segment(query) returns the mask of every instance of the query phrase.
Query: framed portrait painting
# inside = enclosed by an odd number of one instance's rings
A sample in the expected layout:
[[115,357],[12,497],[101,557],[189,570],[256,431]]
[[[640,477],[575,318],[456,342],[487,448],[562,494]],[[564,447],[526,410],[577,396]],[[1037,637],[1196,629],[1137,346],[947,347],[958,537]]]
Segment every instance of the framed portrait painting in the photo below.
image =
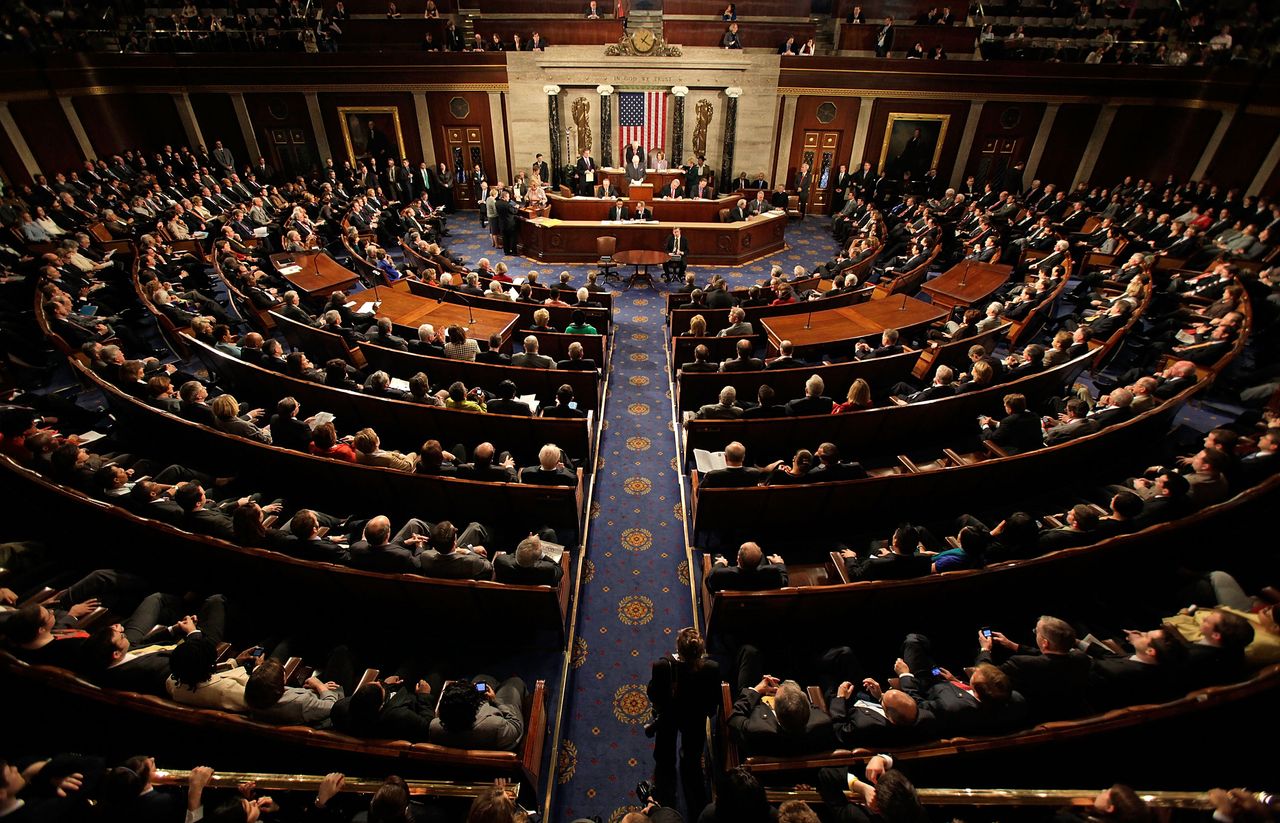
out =
[[394,106],[377,107],[368,106],[364,107],[339,107],[338,110],[347,157],[353,163],[372,160],[378,169],[385,168],[388,158],[394,158],[397,162],[406,155],[402,135],[398,108]]
[[879,164],[879,172],[899,179],[905,171],[910,171],[913,179],[920,179],[929,169],[937,167],[949,124],[950,115],[906,113],[891,113],[888,119]]

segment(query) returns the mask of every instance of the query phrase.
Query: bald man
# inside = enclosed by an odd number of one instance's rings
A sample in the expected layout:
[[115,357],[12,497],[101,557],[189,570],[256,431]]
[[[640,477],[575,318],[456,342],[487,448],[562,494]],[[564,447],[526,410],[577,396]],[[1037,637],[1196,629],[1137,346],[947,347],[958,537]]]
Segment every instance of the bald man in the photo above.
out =
[[746,591],[759,591],[780,589],[788,584],[788,574],[783,559],[777,554],[766,556],[760,546],[753,542],[742,543],[737,555],[736,565],[731,566],[725,557],[717,556],[705,581],[708,590],[714,594],[723,590]]

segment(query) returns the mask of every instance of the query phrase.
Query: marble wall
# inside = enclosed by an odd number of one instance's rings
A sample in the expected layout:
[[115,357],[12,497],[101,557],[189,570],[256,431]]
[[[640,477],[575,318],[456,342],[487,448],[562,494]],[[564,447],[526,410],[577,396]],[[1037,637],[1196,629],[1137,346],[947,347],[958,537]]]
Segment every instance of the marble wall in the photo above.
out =
[[[779,100],[777,93],[780,59],[773,54],[729,53],[714,48],[685,48],[682,57],[605,57],[600,46],[570,47],[566,45],[545,53],[507,53],[509,94],[507,98],[508,138],[515,167],[527,168],[536,152],[550,156],[547,97],[543,90],[548,85],[560,86],[562,128],[573,124],[572,105],[580,96],[590,101],[593,157],[600,158],[600,97],[595,90],[598,85],[612,85],[616,91],[642,91],[684,86],[690,90],[685,102],[684,157],[691,154],[699,100],[710,100],[714,111],[707,130],[707,162],[718,174],[722,158],[727,87],[743,88],[738,104],[734,174],[743,169],[751,174],[772,168]],[[617,142],[617,103],[614,95],[611,123],[612,160],[619,165],[620,157]],[[672,135],[671,121],[675,98],[668,97],[668,143]],[[576,158],[576,136],[570,138],[568,152]]]

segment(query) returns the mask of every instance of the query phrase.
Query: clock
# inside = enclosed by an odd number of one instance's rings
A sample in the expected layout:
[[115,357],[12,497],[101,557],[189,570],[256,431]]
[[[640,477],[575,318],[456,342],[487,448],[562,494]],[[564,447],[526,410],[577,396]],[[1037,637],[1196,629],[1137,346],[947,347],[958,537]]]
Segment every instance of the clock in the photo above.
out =
[[649,53],[657,44],[657,38],[651,29],[645,28],[640,28],[631,35],[631,43],[636,52],[643,54]]

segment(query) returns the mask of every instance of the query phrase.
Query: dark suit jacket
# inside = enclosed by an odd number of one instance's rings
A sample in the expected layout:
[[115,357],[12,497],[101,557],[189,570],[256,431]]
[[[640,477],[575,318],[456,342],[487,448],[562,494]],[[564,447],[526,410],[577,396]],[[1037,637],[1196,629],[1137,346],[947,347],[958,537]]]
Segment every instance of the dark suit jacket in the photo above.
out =
[[849,747],[875,747],[908,743],[934,737],[937,723],[932,713],[923,706],[919,707],[916,723],[910,726],[890,724],[884,715],[872,709],[853,705],[857,701],[836,697],[829,703],[834,732],[839,745]]
[[386,573],[417,573],[420,569],[417,559],[419,551],[394,542],[390,542],[379,547],[372,547],[364,539],[351,544],[349,562],[351,566],[365,570]]
[[1040,448],[1043,444],[1042,431],[1039,418],[1033,412],[1027,411],[1009,415],[1002,419],[997,426],[983,432],[982,437],[1010,451],[1021,452]]
[[533,414],[529,404],[518,400],[510,400],[501,398],[497,398],[488,402],[486,406],[488,413],[521,416],[529,417]]
[[[169,662],[170,658],[170,651],[152,651],[95,674],[93,679],[98,684],[105,687],[162,696],[166,695],[165,682],[171,673]],[[130,648],[132,652],[147,652],[147,646]]]
[[1089,679],[1092,703],[1096,710],[1100,710],[1160,701],[1171,695],[1176,681],[1166,666],[1137,662],[1127,656],[1115,655],[1094,660]]
[[743,690],[735,704],[728,722],[731,731],[743,749],[754,755],[790,756],[829,751],[835,747],[836,738],[833,732],[832,717],[817,707],[812,708],[808,724],[801,734],[788,734],[783,732],[772,709],[763,701],[758,693],[749,688]]
[[[1082,653],[1073,651],[1065,655],[1044,655],[1033,649],[1023,647],[998,665],[1011,678],[1013,687],[1025,697],[1033,723],[1054,719],[1071,719],[1085,715],[1089,710],[1088,690],[1091,659]],[[977,662],[993,662],[989,651],[978,654]]]
[[376,722],[369,728],[354,724],[349,711],[350,695],[334,703],[330,718],[334,728],[345,733],[363,737],[424,742],[428,739],[431,721],[435,718],[434,709],[436,695],[417,695],[412,686],[406,683],[393,691],[383,705]]
[[859,462],[841,462],[833,464],[820,464],[814,467],[806,476],[806,482],[831,482],[843,480],[850,480],[863,479],[867,477],[867,473]]
[[765,366],[763,361],[758,358],[753,357],[745,360],[737,358],[724,361],[719,371],[728,372],[751,371],[763,370]]
[[923,576],[930,573],[931,561],[928,556],[916,554],[910,555],[902,555],[890,550],[889,554],[873,556],[864,560],[850,559],[846,560],[846,566],[851,578],[857,580],[899,580]]
[[497,582],[518,585],[546,585],[554,587],[559,583],[563,573],[561,566],[548,559],[539,559],[533,567],[524,567],[517,565],[514,553],[502,553],[493,560],[494,577]]
[[1001,704],[988,703],[976,699],[972,692],[950,681],[938,681],[926,686],[913,676],[905,676],[900,679],[901,688],[915,699],[937,719],[940,732],[950,735],[999,734],[1019,728],[1025,721],[1027,710],[1026,702],[1018,692],[1013,692],[1009,701]]
[[713,469],[700,478],[699,488],[740,488],[758,485],[763,478],[763,474],[759,469],[752,467]]
[[672,234],[667,240],[664,248],[667,253],[671,254],[677,251],[681,252],[686,258],[688,254],[688,241],[686,237],[682,236],[678,239]]
[[284,417],[278,413],[271,416],[270,427],[273,445],[305,452],[309,449],[311,437],[311,428],[304,422],[294,417]]
[[517,478],[515,469],[491,464],[486,467],[478,467],[471,463],[458,465],[458,477],[462,479],[475,480],[489,482],[516,482]]
[[831,398],[825,396],[815,397],[806,397],[794,399],[786,404],[787,413],[791,416],[820,415],[829,415],[834,404]]
[[427,576],[448,579],[464,579],[487,580],[492,578],[492,566],[488,560],[468,551],[458,548],[448,554],[441,554],[432,549],[424,551],[418,556],[418,564],[422,574]]
[[705,581],[708,590],[714,593],[725,590],[740,591],[761,591],[778,589],[786,586],[789,579],[785,565],[778,565],[763,561],[755,570],[744,569],[736,565],[714,566]]
[[545,471],[539,466],[529,466],[520,471],[520,482],[527,484],[538,485],[576,487],[578,482],[576,473],[564,467],[559,467],[553,471]]
[[510,365],[510,356],[497,351],[487,350],[478,353],[476,357],[476,362],[500,365]]
[[597,369],[594,359],[584,358],[580,358],[576,360],[569,359],[558,361],[555,367],[560,370],[571,370],[596,371]]

